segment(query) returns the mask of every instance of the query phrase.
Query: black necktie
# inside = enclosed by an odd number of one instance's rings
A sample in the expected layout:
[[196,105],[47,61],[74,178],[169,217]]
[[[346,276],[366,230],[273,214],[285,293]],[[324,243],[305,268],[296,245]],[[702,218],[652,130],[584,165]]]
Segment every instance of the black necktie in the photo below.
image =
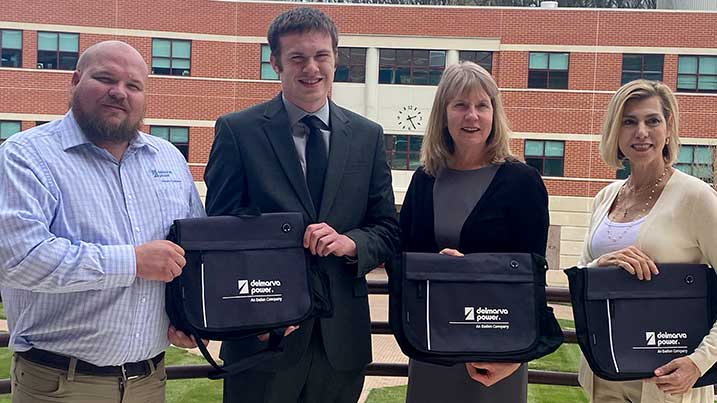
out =
[[324,180],[328,163],[327,148],[321,130],[325,126],[321,120],[313,115],[307,115],[300,120],[309,128],[305,151],[306,167],[306,179],[308,187],[317,215],[319,212],[324,185]]

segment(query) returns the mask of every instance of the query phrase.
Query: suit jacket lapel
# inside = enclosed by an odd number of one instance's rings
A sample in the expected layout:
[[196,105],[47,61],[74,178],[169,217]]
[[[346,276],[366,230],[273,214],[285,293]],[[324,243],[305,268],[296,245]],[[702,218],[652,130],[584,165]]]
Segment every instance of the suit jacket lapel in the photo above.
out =
[[331,130],[329,153],[329,158],[322,199],[319,218],[319,221],[324,221],[327,216],[336,197],[349,153],[351,137],[350,134],[350,122],[347,116],[333,102],[329,101]]
[[268,104],[264,114],[267,120],[263,127],[265,134],[268,138],[280,163],[294,190],[311,219],[316,221],[317,215],[311,199],[297,154],[291,131],[290,123],[282,100],[281,93]]

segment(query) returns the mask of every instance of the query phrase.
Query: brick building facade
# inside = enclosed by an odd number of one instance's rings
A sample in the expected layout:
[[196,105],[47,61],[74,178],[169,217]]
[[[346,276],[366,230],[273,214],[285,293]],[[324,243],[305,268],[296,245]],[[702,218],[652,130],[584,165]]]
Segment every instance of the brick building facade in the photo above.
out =
[[[337,102],[384,125],[398,204],[418,162],[417,152],[435,91],[435,83],[446,64],[471,57],[490,69],[499,84],[514,133],[513,152],[541,169],[551,196],[551,216],[553,224],[562,226],[560,253],[562,266],[573,264],[581,243],[591,196],[619,175],[600,161],[598,154],[599,132],[607,101],[624,80],[639,76],[658,78],[678,92],[683,148],[679,167],[714,183],[717,107],[717,13],[692,11],[401,6],[378,5],[315,4],[334,19],[342,36],[339,44],[342,57],[332,95]],[[213,138],[213,123],[217,116],[267,100],[281,87],[267,64],[266,29],[274,16],[298,3],[197,0],[169,1],[70,1],[12,0],[4,2],[0,19],[0,138],[61,116],[66,110],[72,70],[66,69],[86,47],[106,38],[126,41],[141,52],[153,70],[147,88],[148,105],[144,130],[171,139],[185,154],[199,188]]]

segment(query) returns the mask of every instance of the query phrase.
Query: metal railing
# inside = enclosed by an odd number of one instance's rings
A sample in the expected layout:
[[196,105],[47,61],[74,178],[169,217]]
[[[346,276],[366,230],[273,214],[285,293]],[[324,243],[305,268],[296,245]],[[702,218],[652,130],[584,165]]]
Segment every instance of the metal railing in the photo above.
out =
[[[528,383],[567,386],[579,386],[576,373],[534,370],[528,370]],[[203,365],[193,365],[171,366],[166,367],[167,375],[169,380],[185,379],[206,378],[212,368],[209,364]],[[366,376],[397,377],[408,377],[408,364],[390,363],[370,363],[366,369]],[[570,296],[568,288],[552,287],[547,287],[546,290],[548,302],[570,303]],[[387,281],[368,281],[369,294],[378,295],[388,295]],[[388,322],[380,321],[371,322],[371,334],[392,335]],[[10,379],[2,379],[0,383],[0,394],[9,394],[11,389]],[[576,338],[574,330],[563,330],[566,343],[576,343]],[[0,347],[7,347],[9,342],[9,334],[0,332]]]

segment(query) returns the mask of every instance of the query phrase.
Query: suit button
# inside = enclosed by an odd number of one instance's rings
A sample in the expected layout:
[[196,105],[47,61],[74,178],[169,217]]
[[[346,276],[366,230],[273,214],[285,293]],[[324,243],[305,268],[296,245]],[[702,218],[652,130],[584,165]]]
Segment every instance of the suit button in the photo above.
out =
[[515,269],[519,267],[519,263],[515,260],[511,260],[510,264],[511,268]]
[[693,276],[691,275],[687,275],[685,278],[685,283],[689,285],[689,284],[693,284],[695,281]]
[[282,231],[285,233],[287,233],[291,231],[292,229],[291,225],[288,223],[284,223],[282,226]]

